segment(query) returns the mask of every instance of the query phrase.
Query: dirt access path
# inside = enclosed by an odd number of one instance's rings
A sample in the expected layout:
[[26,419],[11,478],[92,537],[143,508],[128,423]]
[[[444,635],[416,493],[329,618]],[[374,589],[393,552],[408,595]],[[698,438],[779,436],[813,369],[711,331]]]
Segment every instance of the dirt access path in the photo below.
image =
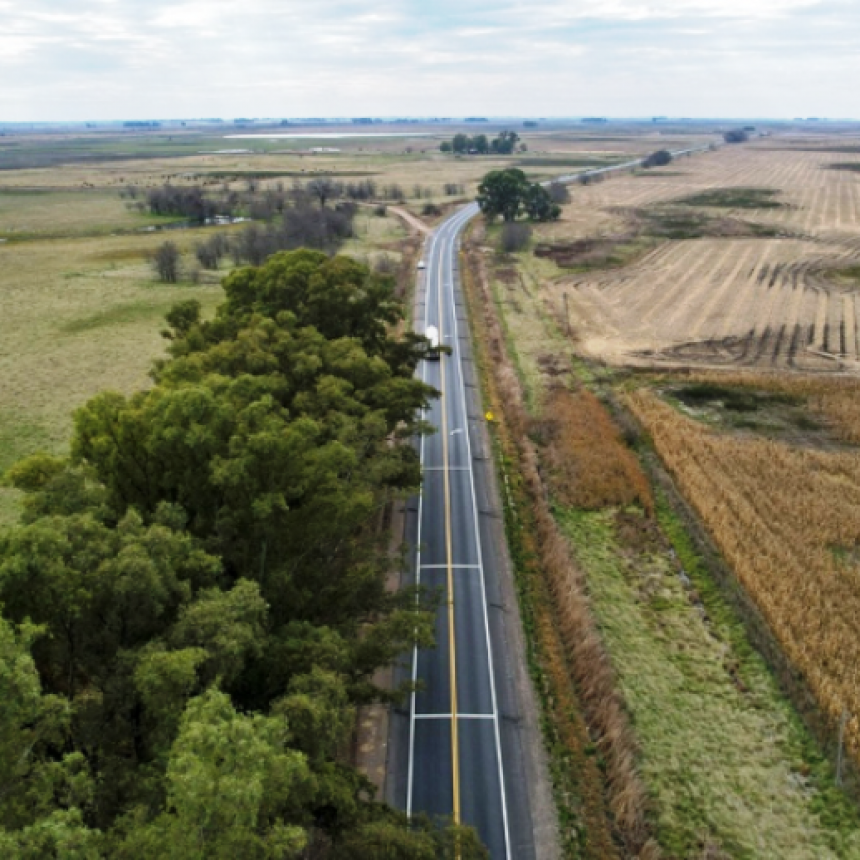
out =
[[401,207],[389,206],[388,210],[399,217],[414,229],[428,236],[432,234],[433,229],[416,216]]

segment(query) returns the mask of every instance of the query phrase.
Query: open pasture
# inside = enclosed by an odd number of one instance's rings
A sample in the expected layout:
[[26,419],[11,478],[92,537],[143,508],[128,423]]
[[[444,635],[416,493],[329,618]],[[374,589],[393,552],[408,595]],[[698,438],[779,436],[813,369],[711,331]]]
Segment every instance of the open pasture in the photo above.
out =
[[[152,235],[35,241],[0,246],[0,309],[0,475],[19,458],[40,449],[56,453],[66,450],[72,411],[103,388],[129,393],[149,385],[148,372],[153,359],[163,353],[165,341],[160,337],[164,315],[176,301],[195,298],[210,312],[221,295],[220,287],[210,284],[156,285],[146,257],[163,238]],[[10,521],[16,512],[14,491],[0,487],[0,527]],[[198,233],[186,230],[176,236],[183,247],[190,247]]]

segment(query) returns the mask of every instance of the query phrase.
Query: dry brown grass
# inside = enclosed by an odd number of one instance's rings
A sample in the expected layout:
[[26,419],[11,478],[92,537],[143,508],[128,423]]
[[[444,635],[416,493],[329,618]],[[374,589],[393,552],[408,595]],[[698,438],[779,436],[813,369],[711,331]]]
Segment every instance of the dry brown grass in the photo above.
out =
[[583,509],[596,510],[611,506],[639,505],[649,513],[653,514],[654,502],[649,483],[632,451],[626,446],[618,428],[596,396],[584,387],[572,392],[564,388],[555,388],[550,392],[541,419],[533,429],[545,446],[541,459],[548,468],[548,478],[554,498],[564,505]]
[[857,620],[860,615],[860,582],[857,553],[860,546],[860,454],[853,452],[827,452],[793,448],[780,442],[718,434],[679,413],[647,389],[627,396],[627,403],[652,436],[657,451],[704,522],[723,555],[768,622],[790,661],[803,675],[832,727],[847,712],[846,744],[855,758],[860,761],[860,639],[857,635]]

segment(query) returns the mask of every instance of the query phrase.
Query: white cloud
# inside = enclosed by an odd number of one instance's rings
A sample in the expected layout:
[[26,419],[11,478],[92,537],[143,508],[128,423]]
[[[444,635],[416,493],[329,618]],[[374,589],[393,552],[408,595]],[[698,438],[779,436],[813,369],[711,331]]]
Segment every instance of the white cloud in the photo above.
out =
[[745,115],[848,114],[856,110],[847,82],[860,73],[860,9],[854,0],[539,0],[529,3],[519,0],[381,0],[370,5],[364,0],[28,0],[24,3],[0,0],[0,119],[95,118],[245,115],[272,116],[398,114],[621,114]]

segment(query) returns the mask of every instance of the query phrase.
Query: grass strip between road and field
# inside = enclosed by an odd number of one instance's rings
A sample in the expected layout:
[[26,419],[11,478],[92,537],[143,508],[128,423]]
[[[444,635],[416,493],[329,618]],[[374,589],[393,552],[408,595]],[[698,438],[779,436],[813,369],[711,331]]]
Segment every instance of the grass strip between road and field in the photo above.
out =
[[[527,644],[527,664],[541,704],[541,723],[558,812],[561,846],[564,858],[620,858],[619,842],[623,841],[611,813],[606,776],[608,765],[604,748],[594,740],[573,675],[569,654],[556,617],[557,602],[541,557],[548,547],[539,538],[535,501],[523,477],[522,454],[507,414],[512,405],[500,389],[498,373],[502,368],[497,351],[504,346],[489,295],[480,295],[480,274],[476,274],[467,253],[461,268],[484,404],[493,415],[491,437],[502,493],[506,530]],[[496,321],[496,331],[487,330]],[[506,371],[516,374],[509,364]]]

